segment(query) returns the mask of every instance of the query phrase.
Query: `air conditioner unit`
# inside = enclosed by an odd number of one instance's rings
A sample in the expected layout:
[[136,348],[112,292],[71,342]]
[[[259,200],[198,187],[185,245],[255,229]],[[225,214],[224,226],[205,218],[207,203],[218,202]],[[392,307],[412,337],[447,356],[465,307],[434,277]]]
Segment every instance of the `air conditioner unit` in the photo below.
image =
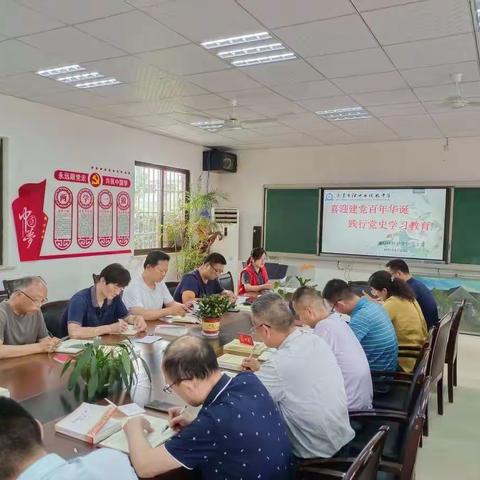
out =
[[240,272],[239,251],[239,209],[235,208],[230,208],[214,207],[212,210],[212,218],[216,223],[222,235],[222,239],[217,239],[210,248],[210,252],[217,252],[221,254],[225,257],[227,264],[225,268],[225,272],[231,271],[233,277],[235,288],[237,285]]

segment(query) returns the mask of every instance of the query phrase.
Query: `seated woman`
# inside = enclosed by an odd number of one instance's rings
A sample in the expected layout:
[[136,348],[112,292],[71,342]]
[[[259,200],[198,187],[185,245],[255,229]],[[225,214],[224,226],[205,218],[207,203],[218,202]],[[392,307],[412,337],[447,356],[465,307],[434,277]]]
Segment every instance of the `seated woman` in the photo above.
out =
[[130,281],[130,273],[120,264],[114,263],[103,269],[94,285],[78,292],[72,297],[63,315],[62,320],[65,335],[78,339],[94,337],[107,334],[120,334],[128,329],[128,324],[133,324],[138,332],[146,330],[146,323],[142,316],[129,314],[127,307],[123,303],[121,294]]
[[247,295],[253,293],[259,293],[265,290],[269,290],[273,288],[272,284],[269,281],[268,275],[265,267],[266,257],[267,259],[266,252],[262,247],[257,247],[252,250],[246,266],[241,272],[238,290],[238,295]]
[[[389,272],[381,270],[374,273],[370,278],[368,282],[374,295],[384,302],[383,306],[388,313],[391,319],[397,335],[399,349],[403,346],[416,346],[421,347],[424,343],[427,337],[427,331],[425,318],[412,290],[407,283],[397,278],[392,278]],[[408,373],[412,372],[416,359],[399,357],[399,364],[402,369]]]

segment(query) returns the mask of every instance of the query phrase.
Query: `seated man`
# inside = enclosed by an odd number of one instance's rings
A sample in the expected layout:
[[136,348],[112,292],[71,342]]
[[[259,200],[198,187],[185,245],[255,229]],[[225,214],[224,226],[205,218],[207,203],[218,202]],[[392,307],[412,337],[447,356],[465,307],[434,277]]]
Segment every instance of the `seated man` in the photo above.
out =
[[69,479],[102,480],[108,478],[114,478],[118,480],[134,480],[138,478],[132,468],[127,455],[111,449],[99,449],[85,456],[66,461],[56,454],[47,454],[42,442],[43,433],[41,425],[21,406],[13,400],[0,397],[0,479],[5,480],[65,480]]
[[[319,335],[330,347],[336,358],[343,376],[349,410],[366,410],[372,407],[373,388],[369,365],[363,349],[358,340],[342,316],[335,312],[331,313],[327,310],[321,294],[313,288],[304,286],[297,289],[293,295],[292,300],[294,309],[301,321],[312,328],[315,334]],[[321,363],[318,368],[322,368]]]
[[403,260],[399,259],[395,259],[388,262],[386,266],[390,274],[394,277],[404,281],[410,286],[414,293],[417,301],[423,313],[427,326],[427,330],[438,324],[439,321],[437,303],[432,293],[424,283],[416,279],[410,274],[408,264]]
[[328,281],[323,291],[323,296],[337,312],[351,316],[349,325],[364,349],[371,371],[396,371],[398,366],[398,345],[396,333],[388,314],[382,305],[365,297],[361,298],[354,293],[345,281],[338,279]]
[[261,367],[258,359],[246,358],[243,362],[244,367],[256,372],[258,377],[264,385],[278,406],[287,424],[295,456],[303,459],[332,457],[355,436],[349,422],[347,402],[342,374],[334,355],[326,343],[318,336],[309,331],[296,328],[294,316],[288,305],[278,294],[266,293],[258,298],[252,305],[252,320],[255,331],[266,346],[278,349]]
[[144,269],[141,275],[134,279],[125,289],[123,296],[123,302],[129,310],[131,314],[140,315],[146,320],[156,320],[169,315],[177,315],[184,316],[188,309],[185,305],[174,301],[164,281],[164,279],[167,273],[170,259],[169,255],[159,250],[156,250],[149,253],[144,262]]
[[18,287],[9,299],[0,303],[0,358],[18,357],[38,353],[54,351],[60,340],[49,336],[40,307],[47,299],[47,286],[40,277],[25,277],[18,283]]
[[103,268],[95,285],[77,292],[71,299],[68,306],[63,315],[62,321],[66,335],[77,339],[88,338],[108,334],[120,334],[128,328],[128,323],[133,324],[138,331],[147,330],[145,321],[142,316],[130,315],[122,300],[121,294],[130,281],[130,273],[121,264],[115,263]]
[[220,371],[214,351],[210,345],[201,339],[191,336],[183,336],[170,343],[165,352],[162,367],[167,384],[163,390],[176,393],[185,403],[196,407],[202,406],[195,419],[184,413],[182,408],[172,408],[169,413],[171,428],[180,432],[161,446],[152,449],[145,436],[145,430],[149,431],[151,427],[143,417],[137,417],[128,421],[124,427],[128,440],[131,460],[139,477],[151,477],[181,467],[195,470],[206,480],[222,480],[226,478],[245,479],[285,480],[292,478],[292,464],[291,447],[284,422],[264,386],[252,373],[241,373],[233,379]]
[[224,290],[219,283],[218,278],[223,272],[224,267],[226,264],[226,259],[220,253],[210,253],[204,260],[202,265],[197,269],[184,275],[181,280],[174,293],[174,297],[175,301],[187,304],[197,298],[214,294],[222,294],[227,295],[234,302],[235,296],[233,292],[228,290]]

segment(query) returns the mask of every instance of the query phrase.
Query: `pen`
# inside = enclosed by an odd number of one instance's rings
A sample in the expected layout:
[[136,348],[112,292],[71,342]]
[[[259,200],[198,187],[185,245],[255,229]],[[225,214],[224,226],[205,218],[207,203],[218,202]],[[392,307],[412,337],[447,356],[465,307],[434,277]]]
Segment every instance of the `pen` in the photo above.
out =
[[[186,410],[187,409],[187,405],[186,404],[177,416],[179,416],[183,414]],[[170,428],[169,424],[167,424],[162,431],[162,433],[165,433],[168,429],[169,428]]]

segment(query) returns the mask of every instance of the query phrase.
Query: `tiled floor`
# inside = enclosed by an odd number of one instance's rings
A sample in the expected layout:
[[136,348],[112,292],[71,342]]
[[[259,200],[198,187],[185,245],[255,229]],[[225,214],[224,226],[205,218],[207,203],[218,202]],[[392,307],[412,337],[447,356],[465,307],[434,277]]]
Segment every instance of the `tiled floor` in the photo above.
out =
[[446,379],[444,394],[444,416],[437,415],[436,393],[431,395],[430,404],[430,434],[428,438],[424,438],[424,443],[417,460],[416,480],[480,480],[480,337],[461,335],[459,339],[458,382],[458,387],[454,389],[454,403],[449,405],[447,396]]

